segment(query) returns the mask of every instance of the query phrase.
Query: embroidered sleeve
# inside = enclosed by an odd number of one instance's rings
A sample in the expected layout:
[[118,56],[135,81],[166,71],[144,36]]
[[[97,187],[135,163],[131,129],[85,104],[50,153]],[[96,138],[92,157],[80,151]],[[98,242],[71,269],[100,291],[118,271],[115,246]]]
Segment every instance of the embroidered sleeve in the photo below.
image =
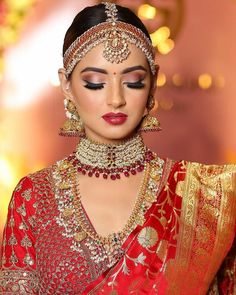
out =
[[33,192],[32,182],[28,177],[24,177],[19,183],[15,189],[11,200],[9,206],[7,221],[5,226],[3,238],[3,243],[1,251],[0,274],[0,294],[22,295],[25,294],[36,294],[37,285],[36,268],[35,241],[35,212],[36,204]]

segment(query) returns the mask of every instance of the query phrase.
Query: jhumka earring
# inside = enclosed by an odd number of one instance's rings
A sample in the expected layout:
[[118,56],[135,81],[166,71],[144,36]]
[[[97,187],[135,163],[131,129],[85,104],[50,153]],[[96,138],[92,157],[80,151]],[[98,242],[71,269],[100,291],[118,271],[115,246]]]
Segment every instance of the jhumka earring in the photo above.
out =
[[68,99],[64,99],[64,104],[66,113],[66,117],[68,118],[64,123],[62,127],[60,128],[59,135],[73,137],[83,137],[85,136],[83,124],[81,118],[80,118],[78,113],[76,107],[72,101]]
[[150,115],[150,111],[152,110],[155,105],[155,101],[153,95],[151,95],[148,97],[147,106],[147,115],[144,116],[141,122],[139,130],[141,132],[151,132],[160,131],[162,130],[160,124],[160,123],[156,117]]

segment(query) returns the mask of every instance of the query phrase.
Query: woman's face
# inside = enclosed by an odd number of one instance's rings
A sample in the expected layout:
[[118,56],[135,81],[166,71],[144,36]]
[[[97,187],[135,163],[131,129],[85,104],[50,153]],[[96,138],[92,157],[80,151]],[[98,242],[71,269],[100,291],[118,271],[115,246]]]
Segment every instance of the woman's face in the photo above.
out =
[[148,63],[145,56],[140,49],[133,45],[130,45],[131,52],[126,60],[118,64],[107,61],[103,56],[103,44],[100,44],[87,53],[83,59],[78,63],[72,73],[71,79],[68,82],[65,77],[61,78],[62,86],[65,96],[74,102],[84,125],[85,130],[87,137],[98,142],[111,143],[124,139],[132,135],[145,113],[147,100],[151,90],[151,76]]

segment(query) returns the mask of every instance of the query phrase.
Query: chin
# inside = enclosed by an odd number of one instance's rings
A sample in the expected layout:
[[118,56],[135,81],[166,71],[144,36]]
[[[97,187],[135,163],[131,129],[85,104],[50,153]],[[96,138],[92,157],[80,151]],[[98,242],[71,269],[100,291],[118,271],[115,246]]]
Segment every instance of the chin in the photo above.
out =
[[107,127],[101,130],[88,129],[86,133],[87,137],[92,139],[96,141],[103,142],[109,142],[123,140],[133,136],[136,132],[137,134],[137,127],[131,128],[130,128],[123,126],[118,127],[120,128],[114,127],[116,128],[112,127],[111,128]]
[[136,133],[136,129],[133,130],[124,132],[118,131],[114,131],[108,134],[104,135],[104,138],[108,140],[121,140],[126,139],[133,136]]

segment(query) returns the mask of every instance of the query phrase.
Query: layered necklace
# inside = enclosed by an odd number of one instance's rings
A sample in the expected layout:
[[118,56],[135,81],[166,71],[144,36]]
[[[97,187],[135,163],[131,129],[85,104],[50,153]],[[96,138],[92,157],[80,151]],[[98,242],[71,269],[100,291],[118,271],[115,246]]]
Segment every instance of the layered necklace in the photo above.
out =
[[[81,243],[86,242],[89,249],[93,249],[94,253],[93,259],[96,263],[108,259],[110,266],[116,263],[119,257],[123,255],[122,245],[125,240],[138,224],[143,225],[145,221],[145,214],[155,200],[158,192],[160,180],[162,176],[164,161],[160,159],[145,146],[141,136],[137,135],[128,140],[115,145],[97,143],[87,138],[82,139],[78,145],[75,152],[67,158],[59,162],[55,170],[54,175],[56,186],[56,197],[60,214],[57,222],[65,227],[65,231],[64,235],[68,237],[74,237],[73,249],[79,249]],[[80,174],[97,177],[101,176],[105,179],[120,179],[123,175],[127,177],[143,171],[143,179],[139,189],[139,192],[130,215],[124,227],[118,232],[109,234],[108,236],[102,236],[96,232],[92,226],[88,221],[88,217],[83,207],[82,202],[83,196],[80,195]],[[94,250],[94,244],[97,244],[97,250],[100,246],[105,249],[105,253],[102,257],[99,253]]]
[[98,143],[87,138],[82,138],[79,143],[75,151],[68,159],[77,170],[84,175],[99,177],[101,176],[105,179],[109,178],[113,180],[121,179],[121,175],[128,177],[144,170],[145,164],[150,162],[154,157],[153,153],[145,146],[142,138],[140,135],[136,135],[128,140],[114,144],[104,144]]
[[135,202],[130,215],[123,229],[115,233],[112,233],[106,236],[103,236],[97,233],[87,220],[87,216],[83,208],[82,201],[82,197],[80,192],[79,177],[75,180],[77,184],[75,187],[76,191],[77,198],[75,198],[73,203],[75,208],[77,209],[75,214],[81,228],[81,231],[77,233],[75,237],[77,241],[80,241],[88,237],[89,237],[99,245],[103,246],[106,252],[106,257],[109,261],[109,267],[115,264],[118,259],[122,257],[124,253],[122,247],[124,241],[132,231],[138,223],[143,221],[143,217],[147,209],[145,201],[145,192],[147,188],[149,178],[150,168],[150,164],[145,164],[144,175],[140,186],[138,191],[138,195]]

